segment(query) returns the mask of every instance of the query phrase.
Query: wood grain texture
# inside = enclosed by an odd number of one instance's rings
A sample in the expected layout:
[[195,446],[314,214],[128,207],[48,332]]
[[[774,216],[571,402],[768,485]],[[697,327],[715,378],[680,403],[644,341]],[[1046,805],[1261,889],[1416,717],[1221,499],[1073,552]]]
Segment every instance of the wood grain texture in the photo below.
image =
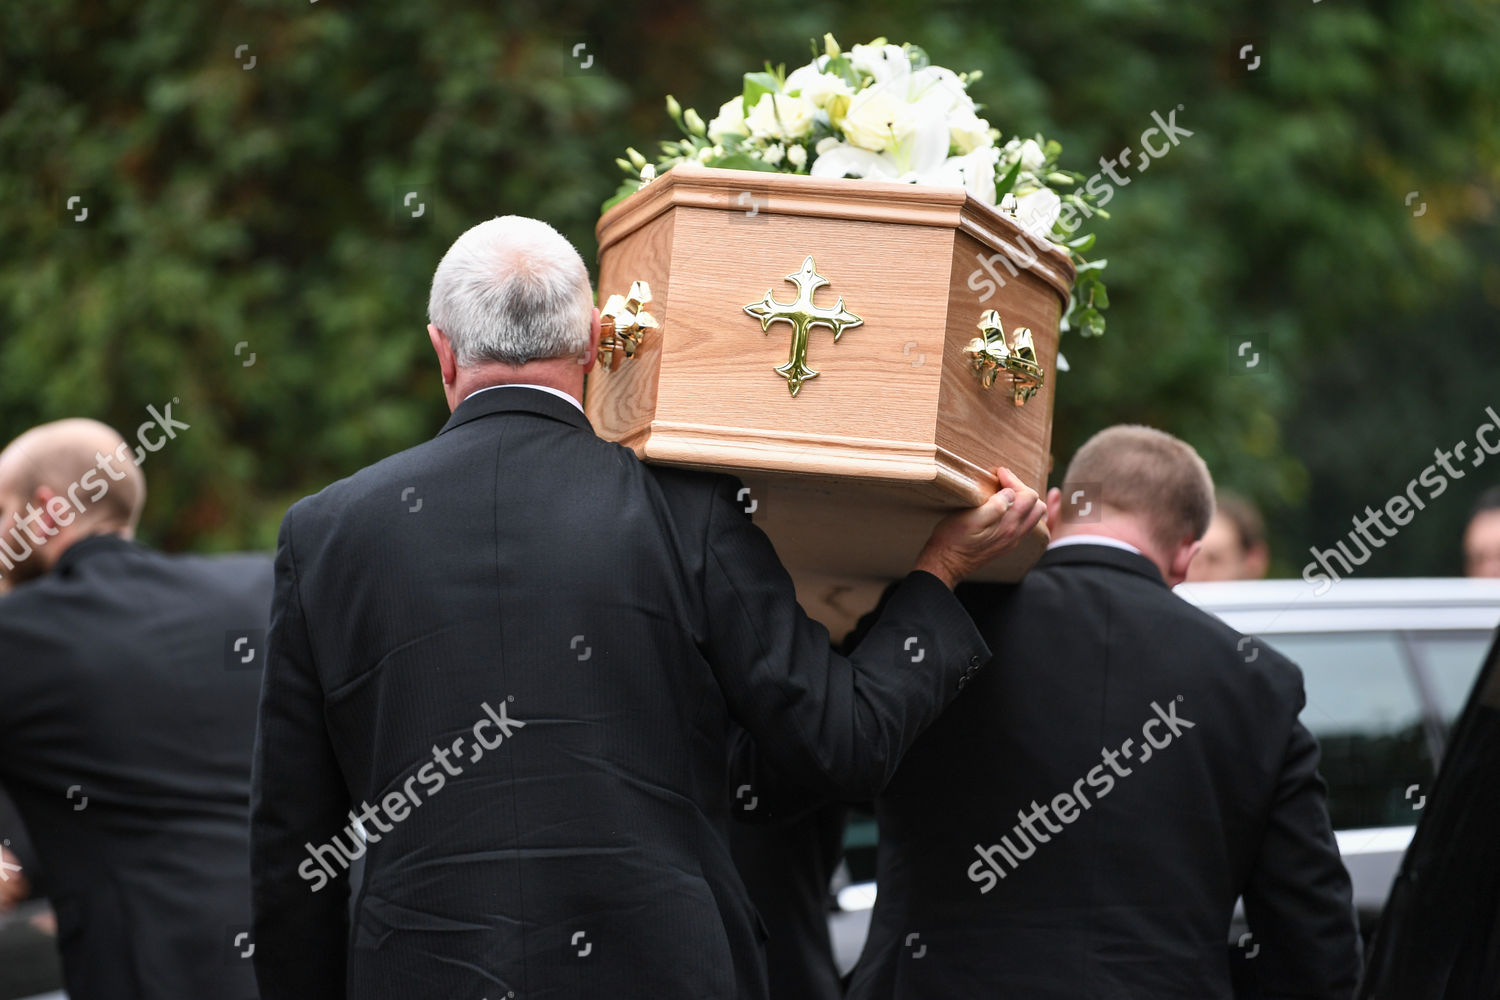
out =
[[[1066,253],[1043,242],[1034,252],[1015,223],[957,189],[684,167],[675,168],[607,212],[599,223],[601,301],[637,280],[649,280],[655,297],[648,309],[662,325],[631,362],[590,376],[585,407],[599,434],[631,446],[644,460],[740,473],[758,506],[753,516],[767,530],[815,617],[840,624],[860,596],[907,572],[936,520],[947,510],[979,502],[996,488],[990,468],[1002,463],[1040,490],[1048,471],[1058,323],[1075,272]],[[838,338],[821,326],[811,330],[806,362],[821,374],[805,382],[794,399],[776,368],[788,361],[793,327],[779,321],[766,330],[742,309],[770,292],[777,302],[791,303],[798,292],[786,279],[809,254],[828,283],[813,295],[817,307],[833,307],[839,299],[864,321]],[[984,309],[998,309],[1007,328],[1029,326],[1047,374],[1046,386],[1023,408],[1014,407],[1006,378],[984,391],[962,353]],[[1045,549],[1046,533],[1041,527],[1018,550],[981,573],[985,579],[1016,579]],[[977,259],[1000,254],[991,267],[1005,282],[982,302]]]

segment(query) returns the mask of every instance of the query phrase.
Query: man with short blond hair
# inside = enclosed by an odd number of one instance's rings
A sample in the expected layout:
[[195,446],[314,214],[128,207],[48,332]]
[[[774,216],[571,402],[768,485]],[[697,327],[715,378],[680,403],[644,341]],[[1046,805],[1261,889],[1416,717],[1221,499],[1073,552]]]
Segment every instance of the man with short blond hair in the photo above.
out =
[[879,799],[878,894],[868,942],[849,989],[850,1000],[948,1000],[959,997],[1227,1000],[1233,996],[1227,935],[1240,896],[1258,949],[1250,967],[1264,996],[1349,1000],[1359,975],[1359,943],[1350,891],[1326,812],[1316,741],[1297,720],[1305,700],[1298,668],[1180,599],[1169,589],[1182,581],[1213,511],[1213,486],[1205,465],[1188,444],[1153,428],[1124,426],[1103,430],[1084,445],[1047,501],[1053,543],[1036,568],[1017,584],[967,584],[957,591],[991,646],[1005,653],[916,743]]

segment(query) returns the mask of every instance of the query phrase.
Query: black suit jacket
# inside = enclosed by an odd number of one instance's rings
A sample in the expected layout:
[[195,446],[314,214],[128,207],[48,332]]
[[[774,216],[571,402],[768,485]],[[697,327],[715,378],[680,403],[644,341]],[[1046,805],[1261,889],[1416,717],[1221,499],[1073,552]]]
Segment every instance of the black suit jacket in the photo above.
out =
[[769,990],[771,997],[804,1000],[838,1000],[844,994],[829,932],[830,882],[842,856],[848,808],[841,804],[829,804],[812,811],[767,823],[738,822],[731,825],[731,846],[736,866],[769,933],[766,949]]
[[849,990],[854,1000],[981,997],[1039,1000],[1212,1000],[1231,996],[1226,944],[1235,899],[1242,895],[1258,952],[1253,960],[1267,998],[1347,998],[1356,986],[1360,952],[1350,891],[1327,816],[1316,741],[1297,719],[1304,702],[1301,673],[1292,663],[1176,597],[1146,558],[1102,545],[1078,545],[1053,549],[1018,585],[965,585],[959,593],[998,656],[955,705],[919,740],[880,799],[879,889],[872,931]]
[[[735,479],[645,467],[626,449],[598,438],[575,406],[539,389],[508,387],[481,392],[461,404],[436,439],[383,461],[295,505],[283,524],[256,764],[252,859],[259,985],[266,1000],[516,998],[638,997],[751,998],[766,996],[762,932],[727,848],[729,724],[737,719],[779,766],[836,789],[875,791],[886,783],[903,751],[989,653],[953,595],[930,574],[912,573],[852,661],[831,652],[826,631],[805,616],[767,538],[746,518]],[[352,929],[347,929],[339,864],[324,848],[366,803],[381,810],[365,820],[369,843],[342,834],[348,853],[369,853]],[[913,635],[926,653],[916,664],[905,646]]]
[[250,964],[248,842],[249,781],[256,707],[272,583],[270,559],[254,556],[206,558],[162,555],[114,536],[94,536],[69,547],[52,571],[0,599],[0,774],[30,832],[56,913],[67,988],[72,1000],[247,1000],[256,994]]

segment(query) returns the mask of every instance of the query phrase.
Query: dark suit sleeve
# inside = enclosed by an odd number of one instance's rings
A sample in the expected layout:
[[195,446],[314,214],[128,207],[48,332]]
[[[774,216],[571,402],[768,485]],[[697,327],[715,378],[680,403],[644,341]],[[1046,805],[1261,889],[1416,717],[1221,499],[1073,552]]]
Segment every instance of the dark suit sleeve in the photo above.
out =
[[1351,880],[1341,860],[1326,808],[1326,787],[1317,772],[1319,749],[1315,738],[1295,717],[1305,701],[1299,678],[1291,727],[1281,773],[1257,860],[1243,895],[1247,920],[1261,949],[1252,964],[1260,995],[1267,1000],[1307,999],[1344,1000],[1353,996],[1359,980],[1361,945],[1353,909]]
[[326,877],[311,859],[305,844],[322,845],[344,828],[349,797],[324,723],[323,692],[315,671],[298,590],[292,527],[294,510],[283,523],[275,567],[275,590],[252,776],[251,847],[252,895],[256,970],[261,1000],[341,1000],[345,995],[348,881],[344,873],[313,891]]
[[832,651],[827,630],[807,616],[797,603],[793,583],[766,536],[741,512],[735,479],[724,477],[716,489],[708,519],[704,573],[705,651],[734,717],[754,740],[758,770],[770,769],[804,785],[836,795],[873,797],[889,781],[906,749],[960,691],[961,681],[989,659],[989,650],[965,610],[942,581],[927,573],[913,572],[894,589],[882,615],[848,659]]

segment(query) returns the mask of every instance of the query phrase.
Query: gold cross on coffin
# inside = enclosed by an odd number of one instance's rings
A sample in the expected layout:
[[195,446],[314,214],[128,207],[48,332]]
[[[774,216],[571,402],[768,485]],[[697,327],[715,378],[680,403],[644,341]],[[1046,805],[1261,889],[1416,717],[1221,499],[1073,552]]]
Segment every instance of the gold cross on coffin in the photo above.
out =
[[795,398],[805,380],[817,377],[819,373],[806,364],[810,329],[816,325],[832,329],[836,343],[846,329],[862,325],[864,320],[845,309],[842,296],[832,309],[815,306],[812,293],[829,282],[816,272],[814,260],[810,254],[805,259],[800,271],[787,275],[785,279],[797,285],[798,295],[792,304],[783,304],[774,300],[770,288],[762,300],[743,307],[745,312],[760,320],[763,332],[768,332],[771,323],[782,321],[794,326],[788,363],[775,369],[788,382],[790,394]]

